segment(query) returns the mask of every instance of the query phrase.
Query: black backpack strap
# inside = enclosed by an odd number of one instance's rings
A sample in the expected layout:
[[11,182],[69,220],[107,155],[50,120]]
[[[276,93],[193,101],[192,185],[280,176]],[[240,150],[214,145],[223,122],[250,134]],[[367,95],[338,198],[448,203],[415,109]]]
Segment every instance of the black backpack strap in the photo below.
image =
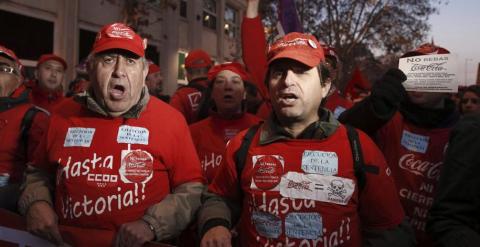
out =
[[246,159],[249,148],[254,137],[261,124],[262,123],[259,123],[249,128],[242,140],[241,146],[239,148],[236,152],[235,155],[235,161],[238,180],[241,181],[241,175],[243,170],[245,166]]
[[345,125],[347,132],[350,145],[352,151],[352,155],[354,164],[354,172],[358,182],[360,192],[365,187],[366,181],[366,172],[375,174],[379,174],[379,169],[377,166],[369,165],[365,164],[361,147],[361,144],[359,138],[358,133],[355,128],[349,125]]
[[20,137],[20,141],[26,148],[26,144],[28,143],[28,133],[30,129],[34,118],[36,114],[42,110],[34,106],[30,108],[25,112],[25,113],[21,123],[20,133],[21,133]]

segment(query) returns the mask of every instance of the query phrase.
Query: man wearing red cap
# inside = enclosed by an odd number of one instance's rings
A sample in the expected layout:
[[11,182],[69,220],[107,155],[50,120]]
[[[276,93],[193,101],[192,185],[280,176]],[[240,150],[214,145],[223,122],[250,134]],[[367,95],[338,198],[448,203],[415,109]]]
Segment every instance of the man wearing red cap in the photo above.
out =
[[1,142],[0,149],[0,208],[5,208],[14,211],[17,209],[17,202],[20,192],[19,188],[23,173],[25,169],[25,164],[33,158],[33,151],[43,133],[43,128],[47,121],[47,114],[38,110],[32,104],[28,102],[28,92],[22,84],[21,65],[14,52],[0,45],[0,138]]
[[43,54],[38,60],[35,74],[36,80],[27,86],[31,87],[30,99],[33,104],[50,112],[56,108],[64,99],[63,84],[66,68],[67,70],[67,64],[64,59],[54,54]]
[[[268,90],[265,85],[264,80],[267,66],[266,65],[267,62],[265,56],[267,46],[265,36],[263,25],[258,10],[260,0],[247,0],[246,16],[242,19],[241,32],[242,40],[243,60],[252,77],[252,80],[259,90],[258,90],[264,101],[258,110],[257,115],[263,118],[267,118],[271,111],[271,107],[269,103],[269,99]],[[346,99],[336,86],[337,82],[340,60],[333,48],[325,44],[322,44],[326,60],[324,73],[326,78],[332,85],[327,99],[323,99],[323,106],[334,113],[336,118],[346,109],[350,108],[354,104]]]
[[[64,240],[77,246],[140,246],[150,240],[161,241],[175,237],[187,226],[199,205],[204,180],[186,122],[178,112],[167,104],[149,95],[144,81],[149,69],[145,56],[146,42],[129,27],[121,23],[114,23],[103,27],[97,36],[87,65],[92,86],[85,93],[66,100],[51,118],[47,132],[36,151],[36,157],[26,178],[25,188],[19,203],[20,212],[26,214],[27,230],[60,245]],[[60,234],[60,230],[67,231],[63,240]],[[54,196],[49,191],[53,186]]]
[[[428,212],[433,202],[448,140],[452,127],[457,123],[459,116],[454,103],[449,97],[449,93],[409,91],[407,92],[402,84],[407,78],[403,72],[397,69],[391,69],[373,86],[371,95],[355,105],[340,116],[340,121],[351,124],[376,137],[376,142],[385,156],[395,181],[398,195],[407,216],[416,234],[418,246],[432,246],[432,241],[425,231]],[[409,57],[451,53],[447,50],[433,44],[424,44],[415,50],[406,53],[401,57]]]
[[[241,207],[241,217],[238,227],[241,246],[411,246],[412,241],[403,222],[404,214],[395,191],[394,183],[382,154],[373,142],[364,133],[342,125],[334,118],[332,113],[320,107],[322,99],[329,93],[330,85],[322,75],[324,55],[322,47],[311,34],[289,33],[271,45],[267,57],[268,71],[266,80],[273,109],[271,117],[255,131],[241,165],[242,157],[237,156],[252,130],[241,132],[230,141],[225,150],[224,158],[214,179],[204,196],[205,201],[199,213],[199,225],[202,236],[202,246],[230,246],[230,228],[234,226],[238,215],[235,207]],[[359,146],[364,157],[359,158]],[[365,161],[358,170],[360,160]]]
[[170,104],[172,106],[182,113],[189,124],[196,122],[199,108],[204,90],[208,87],[207,74],[213,64],[209,55],[204,51],[200,49],[189,51],[185,61],[185,68],[188,85],[180,88],[175,92],[171,99]]

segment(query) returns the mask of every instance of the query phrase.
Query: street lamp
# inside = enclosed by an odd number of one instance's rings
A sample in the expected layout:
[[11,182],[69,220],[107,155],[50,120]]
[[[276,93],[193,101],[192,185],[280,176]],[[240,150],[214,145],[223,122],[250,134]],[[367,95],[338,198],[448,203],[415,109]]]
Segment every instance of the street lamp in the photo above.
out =
[[464,84],[463,82],[464,86],[467,86],[467,78],[468,66],[468,62],[473,60],[470,58],[466,58],[465,61],[465,65],[464,69],[465,71]]

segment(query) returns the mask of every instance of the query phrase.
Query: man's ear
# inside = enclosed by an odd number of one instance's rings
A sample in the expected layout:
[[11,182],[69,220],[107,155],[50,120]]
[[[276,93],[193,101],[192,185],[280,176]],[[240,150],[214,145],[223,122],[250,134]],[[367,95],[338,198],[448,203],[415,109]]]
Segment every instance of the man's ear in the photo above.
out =
[[327,97],[330,91],[331,87],[331,85],[332,85],[330,80],[326,80],[325,82],[321,84],[321,88],[322,98],[323,98]]

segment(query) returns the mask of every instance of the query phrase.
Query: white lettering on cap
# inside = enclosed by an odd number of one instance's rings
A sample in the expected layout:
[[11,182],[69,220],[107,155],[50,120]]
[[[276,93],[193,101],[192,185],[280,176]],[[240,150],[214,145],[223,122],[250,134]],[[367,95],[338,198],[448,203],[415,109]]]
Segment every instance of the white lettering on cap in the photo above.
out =
[[107,36],[113,38],[120,38],[133,39],[135,34],[134,33],[131,29],[124,25],[119,23],[115,23],[108,27],[106,31]]

